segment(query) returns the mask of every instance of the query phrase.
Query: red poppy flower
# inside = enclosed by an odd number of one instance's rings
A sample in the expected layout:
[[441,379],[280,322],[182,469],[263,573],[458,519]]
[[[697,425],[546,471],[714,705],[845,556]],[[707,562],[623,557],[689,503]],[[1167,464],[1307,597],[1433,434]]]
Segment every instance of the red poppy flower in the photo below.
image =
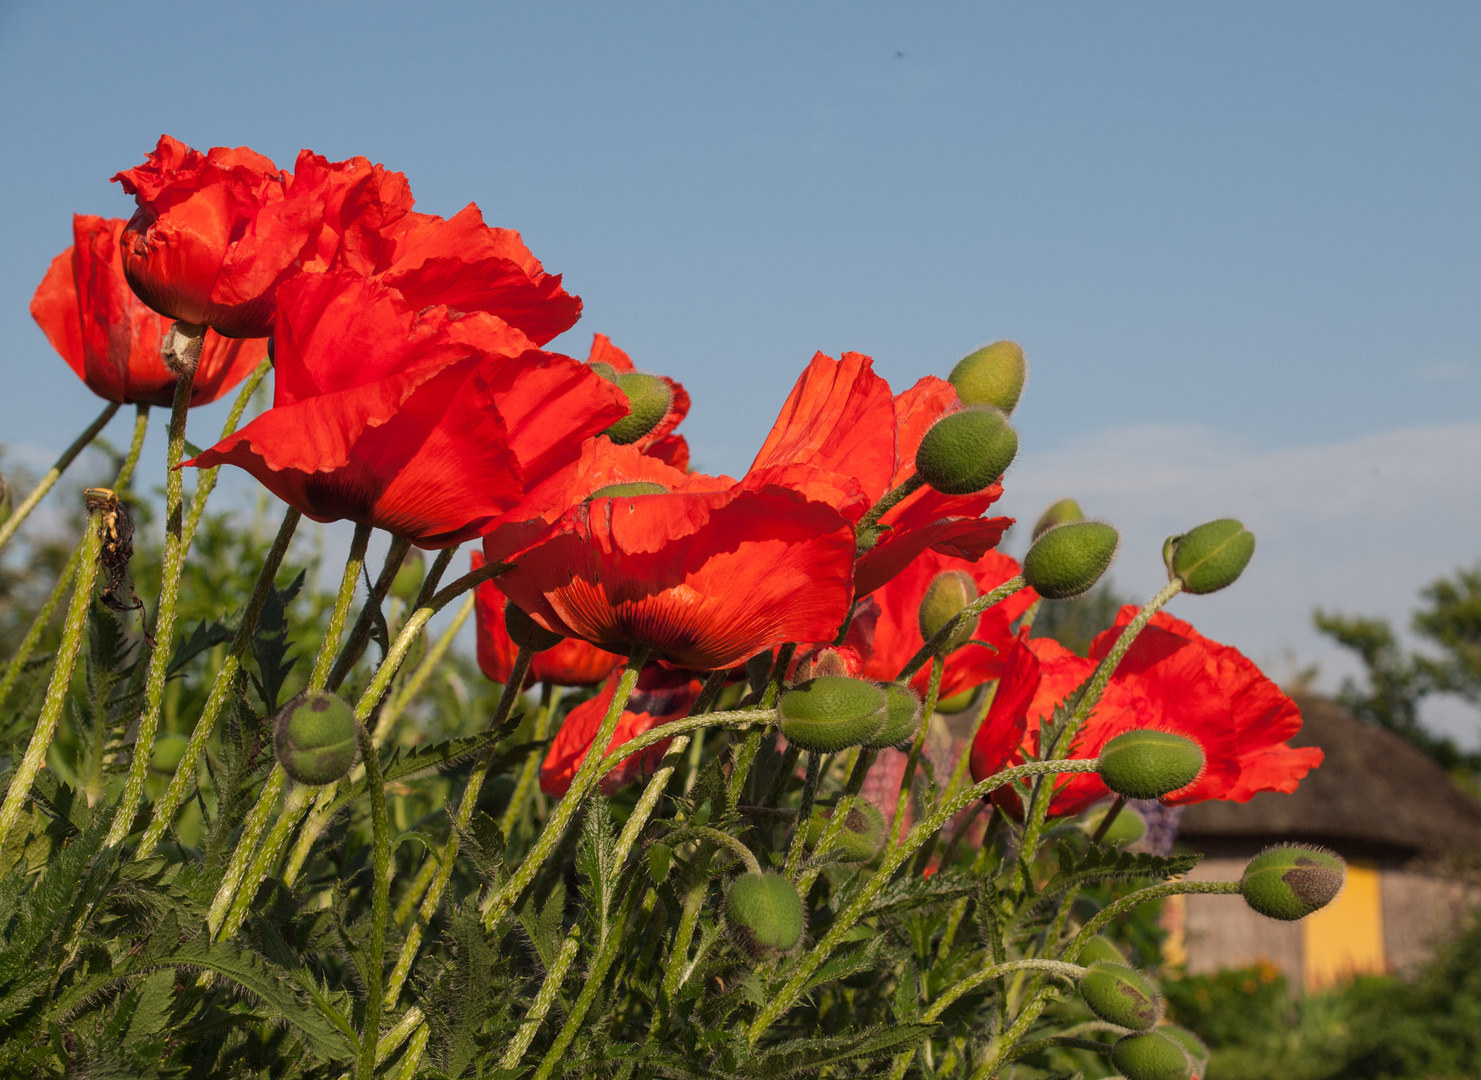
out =
[[471,204],[451,220],[412,211],[413,199],[405,177],[359,157],[333,163],[305,149],[291,174],[252,150],[215,148],[203,155],[166,135],[143,164],[114,176],[139,204],[123,235],[124,265],[131,286],[148,305],[168,317],[211,326],[229,337],[258,337],[272,332],[275,291],[297,273],[352,269],[399,291],[413,311],[432,305],[496,314],[540,346],[570,327],[580,315],[580,301],[562,290],[559,277],[546,274],[515,232],[485,227],[478,208]]
[[[925,642],[919,626],[919,606],[932,582],[942,573],[960,571],[969,574],[983,595],[1019,574],[1019,563],[1004,554],[992,550],[975,562],[927,550],[910,563],[902,572],[871,595],[880,610],[873,631],[871,656],[864,668],[864,677],[892,681]],[[970,641],[947,655],[938,698],[944,700],[1000,676],[1006,655],[1016,643],[1009,625],[1027,611],[1038,595],[1026,587],[981,614]],[[914,676],[911,685],[924,697],[929,684],[929,664]]]
[[[689,462],[689,448],[685,436],[673,434],[674,430],[687,414],[692,402],[683,386],[675,380],[662,376],[655,376],[668,386],[671,395],[669,410],[656,426],[647,434],[632,444],[642,451],[682,471],[687,470]],[[627,353],[616,347],[604,334],[595,334],[588,359],[588,364],[605,363],[619,373],[632,372],[636,369]]]
[[[1195,782],[1163,799],[1167,804],[1182,805],[1213,799],[1246,801],[1259,791],[1294,791],[1302,777],[1323,759],[1318,748],[1293,748],[1285,743],[1301,726],[1298,707],[1237,650],[1205,638],[1186,623],[1159,612],[1124,657],[1101,700],[1074,739],[1070,757],[1094,757],[1112,737],[1132,729],[1152,728],[1174,732],[1194,740],[1204,749],[1205,769]],[[1115,627],[1096,638],[1089,659],[1077,656],[1050,639],[1021,640],[1009,654],[993,705],[972,746],[971,769],[978,781],[1024,758],[1024,748],[1036,753],[1039,723],[1089,676],[1138,609],[1123,607]],[[1110,794],[1096,774],[1074,774],[1058,778],[1049,811],[1052,816],[1076,815]],[[1017,810],[1018,797],[1004,788],[996,797],[999,804]]]
[[[651,664],[643,669],[604,754],[653,728],[688,715],[702,687],[688,671],[672,671]],[[540,772],[540,790],[553,797],[564,797],[587,754],[615,695],[621,673],[613,672],[602,692],[571,710],[553,740]],[[602,789],[608,794],[656,770],[671,740],[664,740],[638,753],[628,756],[602,780]]]
[[[108,401],[171,406],[177,378],[160,361],[160,341],[172,322],[138,301],[124,277],[118,240],[126,222],[89,215],[73,215],[74,245],[55,258],[34,295],[29,309],[53,346],[94,393]],[[191,406],[206,404],[229,392],[266,357],[266,339],[231,340],[207,331],[192,389]]]
[[451,546],[472,538],[520,500],[526,489],[575,458],[584,439],[627,413],[617,389],[571,358],[537,350],[526,336],[494,316],[479,312],[461,315],[440,306],[414,312],[401,294],[381,283],[349,272],[298,275],[279,288],[276,330],[274,407],[188,464],[204,467],[230,463],[246,469],[278,497],[318,521],[345,519],[382,528],[428,548]]
[[[536,682],[564,686],[589,686],[598,684],[623,662],[623,658],[575,638],[565,638],[557,645],[534,655],[525,686]],[[519,648],[509,636],[504,621],[506,598],[491,579],[479,585],[475,592],[476,642],[477,661],[483,673],[494,682],[508,682]],[[470,553],[472,570],[486,564],[482,553],[476,550]]]
[[[701,671],[732,667],[782,643],[825,641],[835,635],[851,600],[852,532],[847,521],[829,506],[784,487],[742,488],[729,479],[684,473],[634,449],[600,438],[587,441],[578,462],[540,487],[484,537],[486,559],[515,563],[499,580],[503,592],[549,629],[623,654],[642,644],[673,665]],[[665,488],[662,493],[589,498],[608,484],[646,482]]]
[[[827,503],[855,523],[875,502],[914,473],[914,456],[926,431],[942,416],[961,407],[953,386],[942,380],[927,376],[899,396],[892,396],[887,382],[874,374],[870,357],[850,352],[837,361],[818,352],[800,377],[745,479],[745,484],[785,484]],[[858,559],[854,586],[861,597],[886,583],[926,549],[973,561],[996,546],[1013,519],[980,516],[1002,493],[996,483],[981,493],[951,497],[924,487],[883,514],[881,537]]]

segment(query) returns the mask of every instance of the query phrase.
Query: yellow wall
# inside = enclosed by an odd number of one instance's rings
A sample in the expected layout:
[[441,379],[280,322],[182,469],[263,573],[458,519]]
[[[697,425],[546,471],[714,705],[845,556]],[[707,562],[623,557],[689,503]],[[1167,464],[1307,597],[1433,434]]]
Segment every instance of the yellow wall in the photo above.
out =
[[1352,975],[1384,972],[1386,967],[1383,938],[1380,873],[1374,865],[1350,861],[1344,888],[1334,901],[1303,921],[1303,968],[1305,988],[1309,991],[1319,990]]

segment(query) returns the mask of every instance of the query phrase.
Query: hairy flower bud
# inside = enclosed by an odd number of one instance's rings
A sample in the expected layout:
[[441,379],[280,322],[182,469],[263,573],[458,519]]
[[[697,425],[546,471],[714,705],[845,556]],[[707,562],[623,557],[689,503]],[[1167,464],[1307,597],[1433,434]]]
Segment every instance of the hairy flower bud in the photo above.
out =
[[1162,1015],[1162,1001],[1156,989],[1137,971],[1121,962],[1097,961],[1089,965],[1079,984],[1081,994],[1094,1013],[1107,1022],[1135,1030],[1145,1030],[1155,1025]]
[[[924,640],[928,641],[962,610],[978,598],[978,589],[971,575],[963,571],[951,570],[938,574],[930,583],[921,602],[918,615],[920,629]],[[974,620],[964,620],[939,651],[943,656],[958,648],[969,640],[974,629]]]
[[1049,506],[1041,515],[1034,527],[1031,540],[1036,541],[1045,533],[1056,526],[1084,521],[1084,515],[1077,501],[1071,498],[1066,498],[1057,501]]
[[1013,460],[1018,448],[1017,434],[1008,423],[1005,412],[991,406],[976,406],[944,417],[928,430],[917,451],[915,463],[917,474],[935,490],[947,495],[963,495],[978,492],[996,482]]
[[889,683],[884,686],[887,699],[885,724],[878,732],[863,745],[876,749],[903,744],[914,738],[921,722],[924,705],[911,688],[903,684]]
[[654,429],[667,413],[672,402],[672,392],[664,381],[654,376],[635,372],[628,372],[616,375],[615,383],[626,397],[631,410],[629,415],[610,426],[604,433],[613,443],[626,444],[635,442]]
[[1189,1056],[1196,1076],[1202,1076],[1206,1069],[1210,1056],[1210,1050],[1195,1033],[1183,1027],[1173,1024],[1163,1024],[1157,1028],[1157,1032],[1178,1044]]
[[1250,907],[1261,914],[1283,921],[1299,920],[1327,905],[1339,892],[1345,882],[1345,862],[1333,853],[1314,847],[1287,845],[1264,850],[1248,863],[1240,883],[1241,892]]
[[1083,521],[1059,525],[1048,530],[1033,543],[1023,560],[1023,574],[1028,584],[1047,599],[1065,599],[1084,594],[1099,580],[1116,556],[1120,538],[1116,528],[1102,522]]
[[511,640],[520,648],[527,648],[536,653],[552,648],[564,639],[563,635],[552,632],[534,621],[530,616],[511,601],[505,604],[504,617],[506,630]]
[[[871,803],[861,799],[854,802],[841,829],[832,841],[831,854],[843,862],[867,862],[880,852],[885,836],[885,824],[881,811]],[[815,818],[809,826],[808,841],[813,847],[819,842],[831,816],[831,812],[820,818]]]
[[1015,342],[1004,340],[979,348],[956,363],[948,379],[956,389],[960,400],[967,405],[989,404],[1011,414],[1018,402],[1027,376],[1027,367],[1023,351]]
[[738,877],[732,884],[726,901],[726,917],[736,941],[744,951],[755,959],[764,959],[791,950],[801,939],[805,922],[805,913],[802,901],[792,883],[782,875],[767,871],[759,874],[748,873]]
[[1125,732],[1106,743],[1100,754],[1097,769],[1103,781],[1112,792],[1132,799],[1154,799],[1174,792],[1196,781],[1204,766],[1203,750],[1189,738],[1167,732],[1143,729]]
[[1189,1080],[1193,1072],[1192,1063],[1188,1055],[1178,1043],[1157,1031],[1146,1031],[1124,1036],[1114,1044],[1110,1056],[1111,1064],[1128,1080]]
[[1127,965],[1125,957],[1119,948],[1104,935],[1097,935],[1089,940],[1081,950],[1078,959],[1079,963],[1088,967],[1102,961],[1122,965]]
[[[1124,805],[1119,811],[1102,838],[1102,842],[1114,846],[1134,844],[1145,835],[1145,822],[1139,813],[1130,807]],[[1104,808],[1090,815],[1085,824],[1085,829],[1093,836],[1109,812],[1109,808]]]
[[323,785],[345,777],[358,757],[357,722],[349,705],[336,695],[323,692],[311,694],[305,692],[290,700],[278,713],[274,726],[274,752],[278,762],[293,780],[306,785]]
[[1243,572],[1255,551],[1255,537],[1236,519],[1220,519],[1199,526],[1183,536],[1170,540],[1170,552],[1165,549],[1171,576],[1181,579],[1185,591],[1196,594],[1212,593],[1231,585]]
[[888,697],[886,691],[875,683],[843,676],[822,676],[800,684],[783,694],[777,708],[781,732],[787,740],[810,752],[831,753],[870,741],[884,727],[888,714]]

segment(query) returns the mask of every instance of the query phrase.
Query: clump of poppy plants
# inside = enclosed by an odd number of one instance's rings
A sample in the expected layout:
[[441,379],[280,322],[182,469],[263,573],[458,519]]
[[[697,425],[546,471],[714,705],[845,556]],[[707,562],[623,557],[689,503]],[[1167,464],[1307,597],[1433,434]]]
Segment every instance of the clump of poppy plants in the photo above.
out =
[[[125,497],[152,408],[170,408],[163,576],[136,648],[93,590],[118,578],[94,519],[38,625],[69,595],[60,647],[42,659],[30,634],[6,669],[39,678],[41,708],[12,769],[0,815],[8,944],[0,956],[0,1065],[61,1076],[109,1065],[132,1075],[667,1077],[795,1075],[988,1078],[1025,1062],[1070,1072],[1098,1054],[1127,1077],[1201,1075],[1207,1054],[1162,1020],[1158,990],[1107,939],[1138,904],[1186,891],[1237,893],[1272,918],[1300,918],[1333,899],[1344,874],[1327,852],[1269,851],[1235,882],[1189,882],[1196,856],[1127,854],[1142,830],[1113,827],[1128,796],[1178,805],[1293,790],[1322,753],[1289,745],[1300,711],[1251,661],[1163,609],[1171,600],[1231,586],[1254,554],[1254,536],[1232,519],[1193,526],[1164,546],[1169,584],[1144,605],[1126,607],[1083,657],[1031,632],[1041,600],[1084,593],[1119,553],[1120,533],[1065,499],[1046,510],[1022,565],[997,549],[1013,519],[990,515],[1019,447],[1011,417],[1027,382],[1023,349],[998,341],[897,392],[856,352],[807,362],[750,467],[739,479],[689,469],[686,390],[597,334],[584,360],[547,348],[578,320],[582,306],[509,229],[487,225],[475,204],[447,219],[417,211],[406,177],[368,161],[300,153],[291,172],[247,148],[198,151],[164,135],[143,163],[114,177],[138,205],[128,222],[80,215],[31,304],[48,340],[106,407],[56,473],[127,403],[136,406],[134,441],[113,488]],[[219,466],[243,469],[281,504],[281,525],[249,592],[218,597],[224,621],[197,630],[173,625],[182,573]],[[355,525],[343,579],[313,626],[293,625],[290,544],[303,517]],[[471,614],[479,670],[502,689],[475,726],[435,743],[439,679],[467,698],[449,664]],[[75,797],[52,741],[80,716],[99,734],[86,801]],[[237,392],[221,436],[186,443],[190,409]],[[1108,879],[1130,884],[1101,909],[1080,892]],[[7,519],[2,545],[47,490],[41,487]],[[270,376],[271,405],[247,419],[254,392]],[[382,566],[368,558],[374,533],[388,534]],[[1067,983],[1100,1019],[1075,1015]],[[86,688],[72,685],[85,639]]]

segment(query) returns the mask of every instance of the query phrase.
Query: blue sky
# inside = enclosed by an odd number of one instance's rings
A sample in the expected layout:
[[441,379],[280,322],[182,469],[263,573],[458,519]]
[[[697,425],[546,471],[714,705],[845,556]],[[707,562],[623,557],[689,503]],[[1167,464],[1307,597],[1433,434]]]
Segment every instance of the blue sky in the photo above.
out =
[[[1002,506],[1030,519],[1048,498],[1068,493],[1128,528],[1118,579],[1136,591],[1155,585],[1157,537],[1206,507],[1272,523],[1249,583],[1180,611],[1276,668],[1289,648],[1336,677],[1343,665],[1305,626],[1313,604],[1403,615],[1420,583],[1481,555],[1481,304],[1481,7],[1471,4],[375,4],[113,4],[0,2],[0,132],[13,157],[0,182],[10,212],[0,276],[0,338],[9,406],[0,441],[39,459],[61,447],[97,407],[48,347],[25,308],[49,258],[66,245],[73,210],[128,216],[132,203],[107,177],[138,162],[163,130],[197,146],[248,144],[287,166],[304,145],[336,158],[362,154],[408,174],[422,209],[449,214],[473,199],[491,222],[520,229],[537,255],[586,301],[586,318],[556,346],[583,357],[592,331],[606,332],[647,368],[681,377],[696,401],[686,429],[703,468],[743,470],[793,379],[813,351],[863,350],[900,387],[996,337],[1020,340],[1033,367],[1018,421],[1024,446]],[[1350,492],[1339,507],[1310,493]]]

